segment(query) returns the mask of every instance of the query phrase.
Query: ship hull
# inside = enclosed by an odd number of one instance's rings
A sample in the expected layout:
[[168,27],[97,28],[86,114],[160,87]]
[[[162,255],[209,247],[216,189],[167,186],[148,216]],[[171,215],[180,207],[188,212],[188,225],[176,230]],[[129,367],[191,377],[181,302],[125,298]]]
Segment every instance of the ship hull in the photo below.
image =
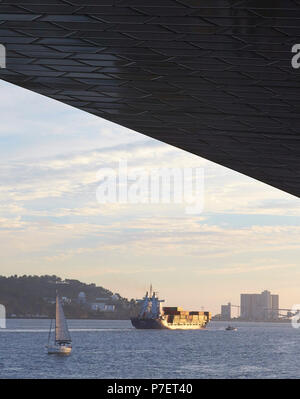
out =
[[70,355],[72,348],[71,346],[67,346],[61,345],[62,346],[55,345],[53,346],[48,346],[48,354],[66,355]]
[[161,319],[148,319],[136,318],[132,318],[131,321],[132,325],[137,329],[157,329],[180,330],[196,330],[203,329],[205,328],[207,323],[183,323],[177,324],[173,323],[169,323],[165,320]]

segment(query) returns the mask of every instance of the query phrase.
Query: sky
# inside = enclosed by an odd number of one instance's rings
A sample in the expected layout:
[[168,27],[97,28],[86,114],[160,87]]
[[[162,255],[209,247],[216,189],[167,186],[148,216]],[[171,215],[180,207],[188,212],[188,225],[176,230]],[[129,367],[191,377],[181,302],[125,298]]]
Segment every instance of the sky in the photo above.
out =
[[[128,298],[141,298],[151,283],[168,306],[182,306],[189,310],[209,310],[214,314],[220,312],[220,305],[229,302],[239,305],[240,293],[256,293],[267,289],[280,296],[280,307],[285,308],[300,303],[300,202],[298,198],[202,158],[43,96],[4,82],[0,80],[1,105],[0,110],[0,275],[27,274],[36,275],[51,274],[97,284]],[[119,160],[125,160],[130,171],[146,170],[149,174],[156,168],[201,168],[204,172],[204,208],[200,214],[186,214],[186,204],[118,203],[98,203],[96,194],[99,183],[99,170],[106,168],[117,168]]]

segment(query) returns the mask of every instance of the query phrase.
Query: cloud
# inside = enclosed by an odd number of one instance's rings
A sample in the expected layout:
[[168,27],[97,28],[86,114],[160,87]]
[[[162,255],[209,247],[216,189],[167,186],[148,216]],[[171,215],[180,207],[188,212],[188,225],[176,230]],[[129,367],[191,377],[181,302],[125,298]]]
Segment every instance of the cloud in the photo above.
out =
[[37,253],[41,258],[50,261],[62,261],[68,258],[75,258],[79,255],[89,253],[97,257],[101,253],[109,254],[118,253],[129,253],[147,256],[158,256],[162,259],[177,256],[184,259],[185,256],[196,259],[210,259],[231,258],[235,255],[262,253],[271,253],[289,250],[300,250],[299,239],[300,227],[294,226],[253,226],[246,228],[238,229],[206,224],[202,218],[172,218],[167,217],[156,220],[150,217],[137,219],[111,220],[101,223],[68,223],[60,224],[48,222],[22,222],[20,218],[0,219],[1,224],[0,237],[4,254],[7,248],[15,248],[15,252]]
[[[118,162],[122,159],[128,161],[128,173],[143,169],[149,173],[156,168],[195,167],[204,167],[205,173],[205,201],[204,212],[235,214],[252,214],[293,215],[299,216],[299,201],[291,196],[234,172],[225,169],[199,158],[167,145],[154,141],[136,143],[128,145],[119,144],[112,147],[99,150],[77,152],[63,156],[45,157],[28,161],[19,161],[2,165],[0,173],[2,184],[0,191],[0,199],[9,201],[20,202],[24,206],[24,201],[32,201],[37,199],[60,198],[64,197],[67,202],[72,202],[72,199],[80,196],[82,202],[92,203],[91,198],[95,199],[95,195],[99,179],[96,173],[102,168],[113,168],[118,170]],[[222,169],[218,180],[216,176],[216,172],[217,168]],[[91,211],[91,215],[96,212],[94,204]],[[82,206],[86,215],[88,211],[86,206]],[[63,209],[71,209],[64,205]],[[143,208],[147,209],[147,205]]]
[[25,226],[26,223],[22,222],[20,217],[8,218],[6,218],[0,217],[0,228],[1,230],[12,229],[19,229]]
[[[114,282],[120,275],[120,287],[131,284],[136,274],[135,283],[160,272],[161,285],[190,285],[191,275],[195,284],[204,276],[212,277],[212,281],[219,275],[225,278],[235,276],[248,278],[250,273],[259,276],[263,273],[269,273],[271,279],[285,268],[295,270],[299,258],[300,204],[298,199],[260,182],[196,156],[47,98],[5,83],[0,83],[1,94],[6,100],[0,110],[1,123],[0,130],[1,141],[0,156],[0,235],[1,267],[4,274],[19,270],[24,273],[57,271],[74,277],[90,275],[103,281],[111,275]],[[129,174],[143,169],[149,173],[157,168],[204,168],[205,184],[205,196],[204,213],[195,216],[185,214],[185,204],[123,204],[119,203],[99,204],[96,199],[96,190],[99,184],[97,173],[101,168],[118,168],[119,160],[127,160]]]
[[259,265],[252,264],[252,261],[245,264],[241,263],[239,266],[223,267],[212,269],[213,268],[205,269],[201,269],[196,271],[197,276],[209,275],[213,276],[214,274],[219,276],[224,275],[233,275],[235,276],[239,274],[249,274],[247,273],[255,274],[259,274],[259,272],[269,271],[276,271],[282,269],[286,270],[292,268],[296,268],[298,265],[294,263],[282,264],[281,262],[280,264],[268,261],[264,261]]

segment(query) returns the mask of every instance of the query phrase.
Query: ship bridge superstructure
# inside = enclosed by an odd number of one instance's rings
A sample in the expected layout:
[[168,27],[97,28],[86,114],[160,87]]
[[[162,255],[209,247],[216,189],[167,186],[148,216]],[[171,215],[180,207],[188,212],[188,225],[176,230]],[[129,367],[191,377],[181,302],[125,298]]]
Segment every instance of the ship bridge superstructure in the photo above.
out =
[[159,299],[156,293],[154,291],[152,294],[152,288],[150,288],[149,294],[147,290],[146,294],[143,299],[138,300],[136,301],[141,303],[141,309],[139,313],[139,317],[142,318],[147,319],[157,319],[161,317],[161,303],[166,302],[163,300]]

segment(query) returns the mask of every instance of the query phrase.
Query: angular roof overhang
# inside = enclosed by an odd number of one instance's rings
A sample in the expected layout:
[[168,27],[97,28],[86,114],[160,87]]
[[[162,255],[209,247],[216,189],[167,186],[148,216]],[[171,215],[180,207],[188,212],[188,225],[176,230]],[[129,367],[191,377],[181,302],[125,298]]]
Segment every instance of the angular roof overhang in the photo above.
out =
[[300,197],[300,70],[292,67],[292,46],[300,41],[300,0],[77,0],[3,0],[0,5],[0,43],[5,45],[7,58],[6,69],[0,69],[1,79],[55,99],[203,157]]

